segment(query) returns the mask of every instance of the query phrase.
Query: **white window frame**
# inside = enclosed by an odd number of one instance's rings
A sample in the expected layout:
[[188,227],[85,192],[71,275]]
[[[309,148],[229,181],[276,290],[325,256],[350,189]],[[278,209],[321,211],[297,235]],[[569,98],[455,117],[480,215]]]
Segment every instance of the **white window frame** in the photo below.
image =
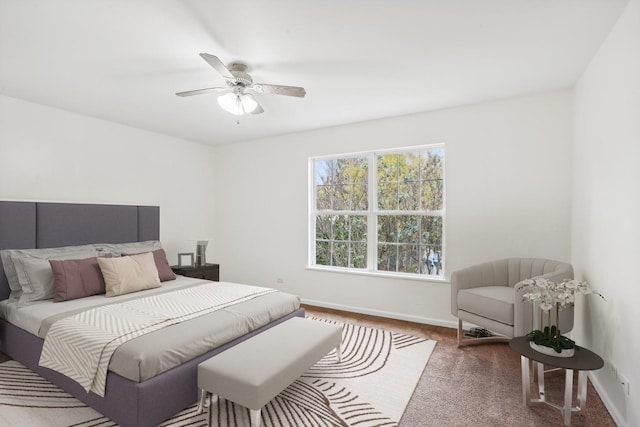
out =
[[[445,143],[434,144],[386,149],[380,150],[309,157],[308,162],[308,195],[308,269],[348,273],[362,274],[433,281],[444,281],[444,273],[446,269],[445,243],[446,239],[446,160]],[[315,168],[315,161],[320,160],[343,159],[354,157],[368,157],[368,209],[364,211],[320,211],[324,214],[332,214],[341,215],[350,214],[367,216],[367,269],[321,265],[316,264],[316,217],[318,213],[316,201]],[[406,211],[402,210],[382,211],[378,210],[377,192],[378,185],[377,178],[377,156],[381,155],[420,151],[439,150],[443,150],[443,201],[441,210],[431,211]],[[442,239],[441,243],[443,258],[442,275],[429,275],[412,273],[377,270],[377,245],[378,241],[377,216],[385,213],[393,215],[405,215],[440,216],[442,220]]]

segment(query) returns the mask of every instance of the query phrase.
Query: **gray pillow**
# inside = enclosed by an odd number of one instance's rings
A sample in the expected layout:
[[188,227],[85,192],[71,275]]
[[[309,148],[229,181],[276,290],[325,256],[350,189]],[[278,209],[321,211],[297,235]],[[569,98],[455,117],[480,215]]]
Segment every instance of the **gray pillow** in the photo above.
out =
[[13,250],[0,250],[0,257],[2,260],[3,267],[11,292],[9,299],[11,301],[16,299],[20,297],[21,292],[21,288],[18,282],[17,276],[13,262],[11,258],[12,253],[17,251]]
[[135,254],[154,251],[162,248],[160,241],[152,240],[152,241],[111,244],[94,244],[93,246],[101,256],[103,255],[110,254],[114,257],[120,257],[122,253],[131,254]]
[[1,250],[0,253],[6,277],[11,290],[10,301],[19,299],[22,292],[22,288],[19,282],[13,259],[15,257],[24,257],[42,259],[47,259],[54,258],[61,259],[88,258],[98,255],[93,245],[82,245],[80,246],[70,246],[54,248],[36,249],[13,249]]
[[53,274],[48,260],[46,259],[23,257],[14,257],[13,260],[14,265],[22,291],[19,305],[21,306],[29,302],[51,299],[54,297]]

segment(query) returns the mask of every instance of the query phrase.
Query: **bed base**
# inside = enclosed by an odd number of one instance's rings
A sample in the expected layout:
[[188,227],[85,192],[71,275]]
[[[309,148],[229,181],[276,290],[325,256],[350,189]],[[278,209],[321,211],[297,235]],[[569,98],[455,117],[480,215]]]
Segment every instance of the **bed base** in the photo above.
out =
[[199,395],[197,385],[197,368],[198,364],[227,349],[292,317],[304,317],[305,310],[301,308],[296,311],[251,332],[179,366],[173,368],[150,379],[142,382],[134,382],[110,371],[107,376],[105,398],[101,397],[91,392],[87,393],[78,383],[57,372],[37,365],[44,340],[0,319],[0,350],[15,360],[19,362],[112,420],[124,427],[153,427],[198,401]]

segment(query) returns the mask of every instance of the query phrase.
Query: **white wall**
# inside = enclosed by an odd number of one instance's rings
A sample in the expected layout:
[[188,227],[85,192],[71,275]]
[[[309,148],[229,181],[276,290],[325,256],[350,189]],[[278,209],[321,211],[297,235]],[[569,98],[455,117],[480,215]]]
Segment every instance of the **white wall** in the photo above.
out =
[[578,303],[580,317],[573,335],[576,340],[600,354],[607,364],[612,363],[631,382],[630,395],[626,396],[609,367],[598,371],[591,377],[619,425],[640,426],[640,374],[638,362],[640,356],[639,307],[640,300],[638,264],[640,257],[640,0],[632,0],[603,45],[584,73],[575,89],[574,155],[572,261],[579,275],[606,296],[607,302],[591,297]]
[[[443,283],[307,270],[308,157],[312,156],[444,142],[446,146],[446,261],[447,272],[478,262],[509,256],[533,256],[569,261],[571,165],[571,93],[556,93],[363,123],[218,147],[216,153],[217,193],[225,204],[217,210],[215,256],[221,265],[221,277],[226,280],[277,287],[323,305],[437,324],[453,325],[454,318],[450,314],[450,285]],[[284,284],[275,283],[278,277],[284,278]]]
[[215,234],[213,217],[216,204],[213,172],[214,148],[125,126],[7,97],[0,95],[0,200],[26,200],[159,205],[161,209],[161,237],[170,261],[175,263],[177,250],[195,251],[195,241],[192,247],[184,247],[185,239],[211,236]]
[[[220,262],[222,279],[273,286],[301,295],[304,299],[330,306],[437,324],[452,325],[454,318],[449,314],[450,288],[446,282],[386,278],[307,270],[307,159],[311,156],[442,142],[446,143],[447,212],[445,257],[448,272],[473,263],[508,256],[530,256],[569,260],[571,93],[562,92],[351,125],[214,148],[10,98],[0,96],[0,199],[146,204],[161,205],[162,239],[172,263],[187,238],[214,237],[207,259]],[[276,283],[276,277],[284,278],[284,284]]]

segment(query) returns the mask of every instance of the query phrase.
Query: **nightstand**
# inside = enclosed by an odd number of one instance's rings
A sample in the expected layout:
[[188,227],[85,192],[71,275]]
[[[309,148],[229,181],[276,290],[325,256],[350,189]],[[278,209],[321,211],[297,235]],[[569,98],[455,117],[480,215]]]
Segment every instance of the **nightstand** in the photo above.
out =
[[189,277],[196,278],[204,279],[214,281],[219,281],[219,264],[210,264],[208,263],[202,266],[171,266],[174,273],[180,275]]

